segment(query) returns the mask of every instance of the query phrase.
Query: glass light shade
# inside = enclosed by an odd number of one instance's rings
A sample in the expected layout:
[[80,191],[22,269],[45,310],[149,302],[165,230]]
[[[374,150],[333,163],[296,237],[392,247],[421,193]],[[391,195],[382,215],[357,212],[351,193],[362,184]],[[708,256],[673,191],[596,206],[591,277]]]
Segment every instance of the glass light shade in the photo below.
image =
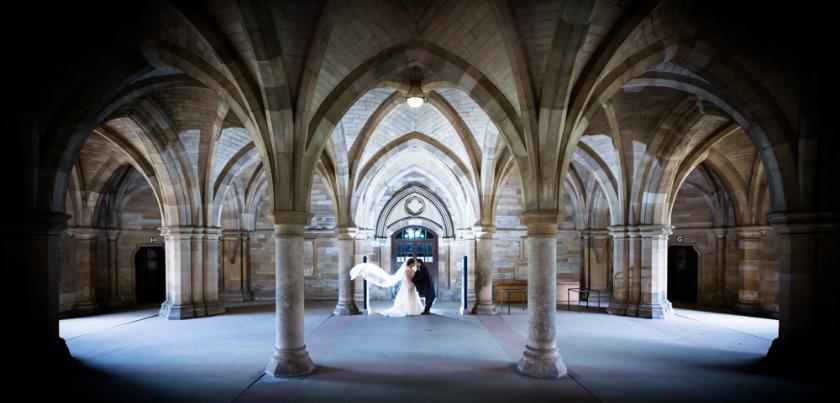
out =
[[409,107],[414,108],[418,108],[424,105],[425,101],[424,97],[416,96],[411,96],[406,98],[406,102]]

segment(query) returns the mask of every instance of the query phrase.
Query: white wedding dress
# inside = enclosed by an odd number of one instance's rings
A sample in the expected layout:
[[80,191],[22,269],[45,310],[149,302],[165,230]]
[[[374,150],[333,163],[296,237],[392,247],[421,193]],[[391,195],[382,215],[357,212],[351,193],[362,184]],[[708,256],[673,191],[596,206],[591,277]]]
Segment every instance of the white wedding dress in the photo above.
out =
[[[370,263],[363,263],[353,267],[350,272],[351,280],[361,276],[370,283],[380,287],[387,288],[395,286],[399,284],[399,289],[394,300],[392,307],[384,311],[376,312],[383,315],[393,317],[398,317],[420,315],[424,309],[419,296],[415,288],[405,273],[412,270],[404,262],[395,273],[389,274],[379,267]],[[369,315],[373,311],[369,305],[368,310]]]

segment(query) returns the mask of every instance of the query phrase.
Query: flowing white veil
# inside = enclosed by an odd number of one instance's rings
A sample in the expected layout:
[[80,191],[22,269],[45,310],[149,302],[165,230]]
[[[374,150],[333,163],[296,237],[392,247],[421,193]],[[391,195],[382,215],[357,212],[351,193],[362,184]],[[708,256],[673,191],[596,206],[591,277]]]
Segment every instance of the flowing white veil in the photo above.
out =
[[374,285],[385,288],[393,287],[401,281],[405,275],[404,273],[407,267],[406,262],[403,262],[399,269],[392,274],[388,274],[385,270],[374,264],[370,263],[362,263],[353,267],[350,271],[351,280],[361,277]]
[[[376,311],[384,316],[395,317],[400,317],[418,315],[423,312],[424,307],[416,290],[413,286],[411,278],[409,276],[407,262],[403,262],[399,268],[395,273],[389,274],[379,267],[373,264],[367,263],[360,264],[352,268],[350,272],[351,279],[362,277],[370,283],[380,287],[389,288],[400,284],[400,288],[394,297],[391,307],[383,311]],[[372,307],[368,304],[368,315],[373,313]]]

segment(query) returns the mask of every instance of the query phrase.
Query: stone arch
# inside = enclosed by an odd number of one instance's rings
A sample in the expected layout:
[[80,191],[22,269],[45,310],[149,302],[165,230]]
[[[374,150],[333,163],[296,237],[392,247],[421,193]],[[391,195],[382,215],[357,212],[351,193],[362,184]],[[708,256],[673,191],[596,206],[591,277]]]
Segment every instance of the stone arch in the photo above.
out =
[[438,196],[426,186],[420,183],[410,183],[394,194],[379,214],[376,225],[375,236],[378,238],[386,237],[386,221],[395,207],[405,200],[414,195],[419,195],[431,201],[432,205],[442,218],[444,222],[442,226],[444,237],[452,239],[455,235],[455,228],[450,214],[446,206]]
[[[472,68],[466,61],[431,43],[414,41],[389,48],[364,63],[342,80],[319,107],[310,121],[307,138],[305,156],[312,157],[319,155],[326,143],[327,139],[346,111],[367,89],[375,87],[389,76],[403,69],[416,66],[427,69],[441,77],[461,87],[482,107],[498,128],[516,157],[522,161],[527,160],[528,156],[524,142],[521,125],[515,109],[494,85],[476,69]],[[309,182],[316,158],[304,158],[306,165],[302,176]]]
[[[581,114],[575,124],[569,144],[576,144],[588,122],[602,103],[609,99],[621,88],[654,86],[670,88],[693,95],[710,102],[723,111],[747,132],[758,149],[765,166],[773,168],[767,170],[773,196],[774,210],[782,210],[800,204],[799,191],[799,181],[796,174],[795,143],[790,141],[793,135],[782,114],[776,113],[781,109],[775,101],[743,71],[736,66],[713,60],[701,71],[695,71],[690,62],[693,49],[681,43],[675,44],[655,42],[633,54],[605,75],[594,90],[595,94],[581,110]],[[705,81],[673,74],[668,75],[645,73],[663,62],[663,60],[687,69]],[[748,92],[739,97],[727,92],[727,86],[735,86]],[[661,209],[651,218],[657,222],[666,222],[665,209]],[[717,75],[727,77],[719,80]]]

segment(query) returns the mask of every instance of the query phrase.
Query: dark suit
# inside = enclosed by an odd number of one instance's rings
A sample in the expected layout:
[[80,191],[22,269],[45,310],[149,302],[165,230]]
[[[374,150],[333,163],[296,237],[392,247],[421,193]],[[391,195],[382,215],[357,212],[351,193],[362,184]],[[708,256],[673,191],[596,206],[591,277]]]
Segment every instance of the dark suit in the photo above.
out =
[[416,288],[420,296],[425,298],[425,312],[429,311],[435,298],[435,291],[433,279],[425,265],[423,265],[417,270],[412,278],[412,281]]

